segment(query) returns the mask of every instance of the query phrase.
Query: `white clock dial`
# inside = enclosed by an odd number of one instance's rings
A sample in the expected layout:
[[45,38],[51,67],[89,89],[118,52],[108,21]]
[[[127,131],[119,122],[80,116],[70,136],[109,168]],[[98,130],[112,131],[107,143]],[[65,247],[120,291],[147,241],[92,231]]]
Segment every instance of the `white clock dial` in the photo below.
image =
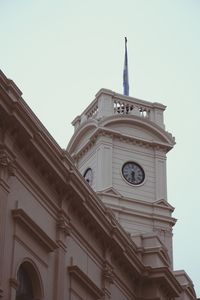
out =
[[142,183],[144,181],[145,175],[144,171],[140,165],[134,162],[128,162],[123,165],[122,170],[123,177],[130,183],[134,185],[138,185]]
[[86,169],[87,170],[83,173],[85,174],[83,175],[86,181],[86,183],[87,181],[90,186],[91,186],[93,178],[93,173],[91,168],[90,168]]

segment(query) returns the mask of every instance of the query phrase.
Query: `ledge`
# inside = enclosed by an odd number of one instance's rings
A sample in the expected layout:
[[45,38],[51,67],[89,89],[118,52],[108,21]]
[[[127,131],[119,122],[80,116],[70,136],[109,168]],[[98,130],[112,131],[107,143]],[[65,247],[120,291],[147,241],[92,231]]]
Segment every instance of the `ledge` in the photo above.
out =
[[174,276],[172,272],[170,271],[168,267],[160,267],[156,268],[150,268],[149,271],[148,276],[149,274],[148,280],[156,281],[160,282],[161,286],[163,286],[167,292],[167,294],[173,297],[180,297],[181,291],[182,293],[182,288],[180,284]]
[[32,218],[28,216],[26,212],[23,209],[19,208],[21,209],[16,209],[12,210],[12,215],[16,222],[23,225],[23,228],[30,232],[30,233],[34,238],[38,240],[38,241],[47,252],[51,252],[55,250],[58,246],[57,243],[52,240],[32,219]]
[[95,297],[99,299],[100,298],[103,296],[104,296],[104,292],[99,288],[97,286],[80,268],[76,265],[68,267],[68,271],[71,276],[73,277],[90,291]]

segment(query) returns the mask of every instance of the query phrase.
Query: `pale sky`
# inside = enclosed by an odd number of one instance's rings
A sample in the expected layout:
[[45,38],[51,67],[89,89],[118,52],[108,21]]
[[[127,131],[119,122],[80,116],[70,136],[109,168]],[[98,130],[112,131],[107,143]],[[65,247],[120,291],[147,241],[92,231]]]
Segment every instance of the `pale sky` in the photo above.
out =
[[71,122],[94,98],[98,90],[103,87],[122,93],[122,79],[124,55],[124,36],[128,36],[129,76],[130,96],[154,102],[160,102],[166,105],[165,120],[166,127],[176,138],[177,145],[168,155],[168,202],[175,207],[174,217],[178,219],[174,229],[174,269],[185,269],[193,281],[198,296],[200,297],[200,241],[199,237],[200,221],[199,171],[200,167],[200,141],[199,137],[200,95],[199,81],[200,75],[200,0],[69,0],[0,0],[0,58],[2,71],[17,84],[23,93],[23,98],[42,122],[61,147],[65,149],[73,131]]

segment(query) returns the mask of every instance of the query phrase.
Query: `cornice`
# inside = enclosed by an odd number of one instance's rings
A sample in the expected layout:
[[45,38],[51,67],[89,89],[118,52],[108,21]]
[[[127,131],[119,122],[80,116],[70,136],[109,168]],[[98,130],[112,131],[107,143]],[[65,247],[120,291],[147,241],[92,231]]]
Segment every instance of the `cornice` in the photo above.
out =
[[191,279],[188,275],[184,270],[175,270],[177,271],[173,271],[173,275],[174,274],[176,278],[179,282],[182,288],[183,293],[186,293],[190,299],[194,300],[198,299],[196,298],[196,294],[195,292],[193,283]]
[[99,299],[100,298],[104,296],[104,292],[89,278],[87,274],[86,274],[76,265],[72,266],[70,266],[68,267],[68,271],[72,278],[76,279],[79,282],[90,291],[90,292],[94,297]]
[[129,204],[133,204],[134,203],[141,206],[141,205],[147,207],[151,210],[151,212],[156,208],[162,208],[163,210],[172,212],[174,211],[174,207],[170,205],[167,201],[163,199],[157,200],[153,202],[143,201],[145,200],[139,200],[132,198],[126,197],[122,195],[117,191],[116,191],[112,188],[110,188],[110,189],[97,192],[97,195],[102,196],[108,196],[110,197],[123,199],[125,201],[129,202]]
[[172,143],[174,146],[175,140],[171,133],[168,132],[160,126],[154,122],[146,118],[143,118],[139,116],[135,115],[124,115],[116,114],[101,119],[98,123],[99,127],[107,127],[111,124],[116,123],[125,123],[136,124],[139,126],[146,128],[152,132],[156,133],[158,135],[164,139],[167,140],[168,143]]
[[[16,170],[15,176],[19,182],[27,188],[27,189],[33,196],[38,202],[49,214],[55,221],[57,218],[57,214],[60,208],[61,203],[63,198],[62,193],[64,193],[63,191],[59,194],[54,193],[48,194],[45,189],[38,185],[37,181],[33,176],[33,174],[31,174],[20,165],[19,162],[16,162],[16,166],[17,172]],[[42,177],[42,180],[45,180],[45,177]],[[55,186],[52,184],[51,188]],[[70,195],[70,192],[66,195]]]
[[[94,236],[104,244],[104,249],[111,249],[113,257],[115,257],[119,261],[123,261],[123,264],[129,268],[133,268],[134,272],[139,276],[143,269],[143,265],[137,252],[137,248],[135,244],[117,221],[112,211],[104,207],[104,212],[102,217],[102,212],[97,209],[98,208],[94,209],[93,205],[96,205],[92,198],[90,198],[83,203],[83,207],[80,203],[78,207],[76,205],[76,214],[80,221],[82,217],[84,224],[84,228],[88,228],[91,233],[93,232]],[[72,224],[72,232],[76,233],[81,235]],[[74,201],[72,205],[75,205]],[[84,242],[87,244],[87,241]]]
[[79,134],[82,135],[89,130],[93,128],[94,128],[94,131],[98,126],[98,121],[95,119],[87,119],[89,120],[85,120],[77,129],[72,136],[67,146],[66,150],[70,153],[74,152],[73,151],[74,143],[76,139],[79,141]]
[[88,152],[96,142],[99,137],[102,136],[107,136],[111,138],[116,140],[116,139],[124,143],[138,145],[136,146],[150,148],[157,150],[160,150],[166,152],[173,148],[173,144],[166,143],[159,141],[152,141],[124,134],[107,128],[99,127],[100,128],[96,128],[87,142],[75,152],[71,153],[72,156],[74,160],[76,160],[80,158]]
[[147,267],[146,270],[147,273],[145,275],[147,281],[154,281],[159,282],[161,286],[167,295],[173,297],[179,297],[182,291],[181,285],[179,283],[173,274],[171,270],[167,267],[163,267],[155,268]]
[[55,242],[43,231],[39,225],[35,223],[33,219],[29,216],[28,215],[22,208],[20,208],[12,210],[12,214],[15,221],[23,226],[23,228],[30,232],[30,234],[36,238],[36,239],[43,247],[47,252],[51,252],[55,250],[58,246],[56,242]]
[[131,208],[129,207],[127,208],[123,206],[119,207],[119,205],[111,204],[107,203],[109,204],[105,204],[108,206],[114,211],[115,211],[128,214],[134,216],[138,216],[155,221],[160,221],[165,222],[169,224],[171,224],[171,226],[174,226],[177,220],[176,219],[172,217],[168,217],[163,215],[154,213],[153,211],[149,212],[142,212],[136,209]]
[[10,98],[11,97],[15,102],[15,99],[19,99],[21,97],[22,93],[15,83],[12,80],[8,79],[2,71],[1,69],[0,72],[0,92],[4,91],[4,95],[8,94]]
[[165,246],[163,244],[162,246],[160,245],[161,246],[149,247],[151,248],[141,247],[141,252],[143,259],[146,255],[147,257],[150,253],[151,258],[153,254],[158,257],[159,257],[162,262],[163,265],[169,267],[170,269],[170,259],[168,255],[168,253]]
[[158,208],[162,207],[162,209],[171,211],[172,212],[173,212],[175,208],[164,199],[159,199],[161,200],[158,200],[154,202],[153,201],[153,206]]
[[[143,143],[154,148],[158,146],[161,148],[166,148],[166,152],[173,148],[175,141],[174,137],[168,132],[151,120],[134,115],[122,115],[118,114],[114,115],[99,119],[92,118],[86,119],[79,125],[71,139],[68,145],[67,150],[73,155],[73,150],[75,145],[79,142],[80,138],[83,134],[84,131],[88,129],[93,127],[96,133],[95,127],[97,129],[104,130],[108,132],[112,133],[117,136],[124,137],[125,140],[130,139],[135,140],[135,142],[139,142]],[[163,140],[163,142],[159,141],[143,140],[137,137],[121,134],[119,132],[109,129],[109,125],[113,123],[122,123],[127,122],[131,124],[135,124],[142,127],[146,128],[153,132]],[[146,102],[152,107],[152,103]],[[94,103],[92,101],[91,105],[92,107]],[[159,104],[157,103],[155,103],[155,106]],[[162,104],[158,105],[162,106]],[[91,137],[90,140],[91,142]]]

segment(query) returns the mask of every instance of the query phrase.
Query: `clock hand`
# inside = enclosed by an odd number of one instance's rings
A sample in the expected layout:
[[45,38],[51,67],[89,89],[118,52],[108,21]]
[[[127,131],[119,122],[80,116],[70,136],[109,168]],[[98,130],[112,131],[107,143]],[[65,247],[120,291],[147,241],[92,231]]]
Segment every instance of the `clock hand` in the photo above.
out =
[[135,172],[132,170],[131,172],[132,180],[135,181]]

